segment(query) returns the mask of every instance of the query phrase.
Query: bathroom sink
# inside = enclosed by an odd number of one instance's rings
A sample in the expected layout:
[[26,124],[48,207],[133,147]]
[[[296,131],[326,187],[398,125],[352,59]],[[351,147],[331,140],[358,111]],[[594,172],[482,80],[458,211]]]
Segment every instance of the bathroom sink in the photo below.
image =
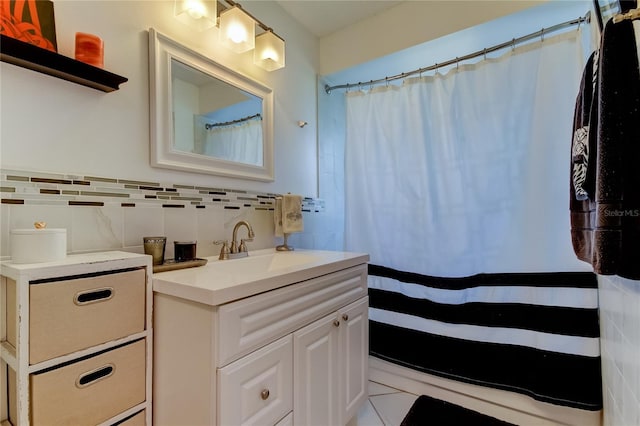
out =
[[210,269],[217,273],[226,274],[242,275],[249,274],[253,275],[277,271],[307,264],[322,262],[327,255],[322,252],[305,252],[301,251],[281,252],[270,252],[265,254],[261,253],[255,254],[244,258],[220,261],[215,258],[209,258]]
[[158,273],[153,274],[153,291],[211,305],[217,305],[330,273],[368,262],[370,256],[360,253],[313,250],[298,250],[287,252],[279,252],[274,249],[249,251],[249,257],[229,260],[218,260],[217,256],[207,258],[207,264],[199,267]]

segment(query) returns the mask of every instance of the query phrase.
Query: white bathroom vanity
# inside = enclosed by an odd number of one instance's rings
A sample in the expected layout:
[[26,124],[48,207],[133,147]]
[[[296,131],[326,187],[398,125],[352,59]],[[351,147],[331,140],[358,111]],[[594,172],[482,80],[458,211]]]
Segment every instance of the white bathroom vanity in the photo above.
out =
[[221,261],[213,258],[204,266],[155,274],[153,278],[154,308],[154,425],[242,425],[249,424],[272,425],[344,425],[354,416],[368,395],[368,337],[367,254],[303,250],[283,253],[268,249],[251,252],[248,258]]

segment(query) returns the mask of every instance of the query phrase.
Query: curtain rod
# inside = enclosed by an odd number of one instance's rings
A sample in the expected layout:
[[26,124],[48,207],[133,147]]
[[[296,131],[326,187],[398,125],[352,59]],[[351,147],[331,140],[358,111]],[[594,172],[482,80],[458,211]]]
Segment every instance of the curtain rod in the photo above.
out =
[[217,123],[209,124],[205,124],[205,129],[209,130],[213,128],[235,124],[251,120],[257,118],[261,118],[261,114],[257,112],[257,114],[230,121]]
[[481,56],[486,56],[486,54],[500,50],[536,38],[540,37],[543,42],[545,34],[546,34],[586,22],[590,22],[590,17],[591,13],[590,11],[584,16],[552,26],[548,28],[543,28],[536,32],[487,48],[463,56],[430,66],[421,68],[411,71],[375,80],[371,80],[367,82],[349,83],[331,86],[325,85],[326,94],[330,94],[332,90],[339,89],[349,89],[355,87],[368,86],[405,78],[409,76],[444,67]]

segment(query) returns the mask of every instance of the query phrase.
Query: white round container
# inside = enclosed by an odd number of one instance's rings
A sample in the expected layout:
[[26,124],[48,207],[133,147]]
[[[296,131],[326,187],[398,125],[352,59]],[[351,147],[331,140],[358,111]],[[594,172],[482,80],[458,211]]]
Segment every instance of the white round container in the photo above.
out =
[[11,231],[11,259],[13,263],[34,263],[54,261],[66,258],[67,242],[67,234],[66,229],[56,228],[45,228],[43,229],[15,229]]

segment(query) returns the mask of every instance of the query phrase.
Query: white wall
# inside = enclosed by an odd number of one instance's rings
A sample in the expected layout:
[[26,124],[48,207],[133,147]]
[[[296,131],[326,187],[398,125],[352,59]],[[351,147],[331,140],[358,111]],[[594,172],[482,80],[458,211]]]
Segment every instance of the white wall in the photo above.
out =
[[[585,15],[592,7],[592,2],[588,0],[574,0],[570,1],[555,0],[543,2],[532,2],[537,5],[531,7],[531,2],[491,2],[481,1],[472,3],[483,5],[488,11],[502,3],[516,3],[529,6],[506,16],[501,16],[502,8],[496,9],[493,15],[473,26],[464,28],[472,20],[465,15],[471,11],[463,8],[460,16],[448,22],[454,22],[452,28],[460,27],[465,29],[441,34],[437,37],[425,39],[423,43],[405,46],[401,49],[382,57],[375,57],[368,61],[327,73],[322,74],[323,79],[331,84],[365,82],[399,74],[439,63],[496,45],[521,36]],[[321,51],[326,48],[324,38],[321,42]],[[337,58],[347,53],[335,52]],[[349,45],[345,42],[343,50],[347,51]],[[322,69],[328,68],[323,59]],[[393,34],[403,32],[394,30]],[[464,4],[467,2],[450,2]],[[496,52],[497,56],[504,52]],[[590,40],[584,40],[588,44]],[[440,68],[440,72],[446,71]]]
[[[259,19],[268,24],[286,40],[287,64],[285,68],[269,73],[253,65],[252,51],[239,55],[222,48],[217,41],[217,27],[200,33],[173,18],[173,1],[87,1],[55,0],[55,17],[59,54],[74,57],[74,32],[80,31],[99,35],[105,42],[105,69],[128,78],[119,91],[107,94],[9,64],[1,63],[1,134],[0,166],[4,168],[110,176],[143,180],[156,180],[276,192],[289,192],[315,196],[317,188],[316,149],[316,107],[315,98],[318,40],[303,29],[288,16],[275,1],[246,1],[242,5]],[[272,184],[157,169],[149,167],[149,113],[148,32],[150,26],[218,62],[253,78],[272,88],[275,94],[275,180]],[[296,124],[299,119],[310,124],[301,130]]]
[[[481,1],[467,0],[436,0],[434,1],[405,1],[383,12],[322,38],[320,45],[320,74],[325,75],[337,72],[452,33],[544,3],[549,0],[505,1],[485,0]],[[339,2],[335,12],[339,13]]]
[[[142,253],[142,236],[165,235],[169,244],[166,257],[173,257],[173,240],[197,240],[199,257],[211,256],[219,251],[213,240],[230,239],[233,225],[243,218],[253,223],[257,238],[249,245],[250,250],[274,246],[272,199],[267,194],[290,192],[315,197],[317,188],[316,131],[316,80],[318,40],[290,18],[274,1],[245,1],[242,5],[286,40],[287,67],[270,73],[253,65],[252,51],[238,55],[219,46],[216,28],[199,33],[173,18],[173,1],[54,0],[58,53],[73,58],[75,31],[97,34],[105,41],[105,69],[130,79],[117,92],[105,93],[10,64],[0,62],[0,196],[0,258],[7,258],[11,251],[9,234],[12,229],[32,227],[34,221],[46,221],[49,228],[67,228],[69,253],[118,249]],[[152,168],[149,164],[149,100],[148,31],[151,27],[222,64],[271,87],[274,92],[275,181],[268,183]],[[297,124],[298,119],[309,124],[302,130]]]

